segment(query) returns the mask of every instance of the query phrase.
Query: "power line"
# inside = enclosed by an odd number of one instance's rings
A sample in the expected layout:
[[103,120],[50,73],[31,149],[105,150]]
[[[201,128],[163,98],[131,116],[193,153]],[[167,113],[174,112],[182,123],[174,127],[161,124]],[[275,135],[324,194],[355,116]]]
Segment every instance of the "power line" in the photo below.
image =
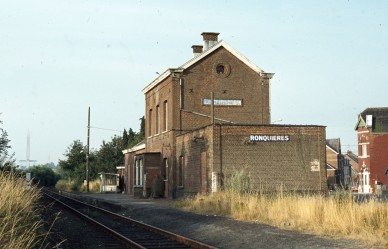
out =
[[121,132],[123,131],[113,129],[105,128],[91,126],[89,127],[95,129],[105,130],[114,131]]

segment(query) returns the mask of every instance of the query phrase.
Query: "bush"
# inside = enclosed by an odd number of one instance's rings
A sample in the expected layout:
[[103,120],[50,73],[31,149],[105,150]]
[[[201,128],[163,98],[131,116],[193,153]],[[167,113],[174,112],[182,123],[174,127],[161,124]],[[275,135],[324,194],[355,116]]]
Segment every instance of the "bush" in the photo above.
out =
[[34,166],[26,170],[27,173],[31,173],[31,178],[32,176],[33,183],[37,184],[40,186],[55,186],[56,183],[59,177],[57,176],[51,168],[45,165],[41,166]]

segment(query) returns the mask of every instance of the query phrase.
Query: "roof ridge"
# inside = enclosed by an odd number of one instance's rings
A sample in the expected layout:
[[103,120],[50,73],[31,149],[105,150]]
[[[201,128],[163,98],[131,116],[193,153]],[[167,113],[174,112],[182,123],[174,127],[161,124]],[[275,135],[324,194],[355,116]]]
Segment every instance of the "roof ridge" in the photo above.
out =
[[[246,57],[235,49],[233,47],[223,40],[219,41],[212,46],[207,49],[200,54],[197,55],[187,61],[177,68],[175,69],[186,69],[207,56],[222,46],[236,57],[261,76],[268,77],[272,78],[273,74],[271,73],[267,73],[262,69],[253,63]],[[171,74],[171,69],[167,69],[164,73],[160,75],[149,84],[142,90],[144,94],[157,85]]]

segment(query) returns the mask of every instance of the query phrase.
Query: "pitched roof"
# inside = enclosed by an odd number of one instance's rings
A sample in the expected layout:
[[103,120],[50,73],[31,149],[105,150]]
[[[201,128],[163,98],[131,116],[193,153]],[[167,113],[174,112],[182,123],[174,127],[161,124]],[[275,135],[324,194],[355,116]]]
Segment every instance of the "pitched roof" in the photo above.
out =
[[223,40],[222,40],[217,43],[200,54],[192,58],[177,68],[172,68],[168,69],[163,73],[161,74],[153,81],[143,89],[143,93],[146,93],[165,79],[170,76],[173,72],[178,71],[182,72],[184,70],[188,68],[194,64],[200,61],[218,49],[222,47],[231,53],[237,58],[244,63],[254,71],[261,75],[265,75],[268,77],[272,77],[274,73],[267,73],[263,70],[254,64],[248,59]]
[[337,168],[328,163],[326,163],[326,169],[329,170],[336,170]]
[[353,161],[358,163],[358,156],[351,151],[347,151],[347,152],[344,156],[350,159],[350,160],[354,160]]
[[341,149],[340,138],[335,138],[333,139],[326,139],[326,145],[337,153],[341,153]]
[[372,115],[372,132],[384,132],[384,133],[388,132],[388,107],[379,107],[375,108],[367,108],[362,112],[359,114],[355,128],[356,131],[359,127],[365,127],[366,125],[366,116],[368,115]]

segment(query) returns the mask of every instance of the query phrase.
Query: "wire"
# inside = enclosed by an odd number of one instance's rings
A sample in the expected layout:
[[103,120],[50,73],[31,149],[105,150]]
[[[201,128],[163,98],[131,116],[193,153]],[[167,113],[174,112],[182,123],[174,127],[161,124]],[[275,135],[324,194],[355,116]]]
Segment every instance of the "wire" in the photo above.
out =
[[123,131],[106,128],[96,127],[91,126],[89,127],[95,129],[105,130],[114,131],[121,132]]

